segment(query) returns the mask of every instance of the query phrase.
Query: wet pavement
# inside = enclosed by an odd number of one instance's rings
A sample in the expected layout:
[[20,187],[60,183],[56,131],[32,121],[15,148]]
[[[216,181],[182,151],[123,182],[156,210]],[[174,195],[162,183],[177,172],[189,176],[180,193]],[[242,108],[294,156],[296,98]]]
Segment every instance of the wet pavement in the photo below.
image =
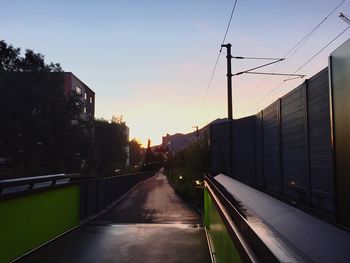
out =
[[124,200],[94,221],[105,221],[109,223],[175,223],[196,224],[200,224],[202,223],[200,215],[182,201],[175,193],[172,187],[168,183],[167,178],[162,173],[158,173],[157,175],[149,179],[129,194]]
[[153,177],[143,182],[107,212],[96,219],[64,236],[26,257],[21,262],[136,262],[195,262],[202,263],[211,262],[205,234],[200,215],[188,206],[176,195],[163,174],[159,173]]

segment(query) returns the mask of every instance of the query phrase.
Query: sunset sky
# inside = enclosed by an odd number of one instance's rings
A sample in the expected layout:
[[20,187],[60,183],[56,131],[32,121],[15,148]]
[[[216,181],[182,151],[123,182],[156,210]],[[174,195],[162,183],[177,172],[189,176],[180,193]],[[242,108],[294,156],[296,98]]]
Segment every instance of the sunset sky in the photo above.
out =
[[[45,55],[46,62],[59,62],[64,70],[72,72],[92,89],[96,92],[96,118],[111,119],[112,115],[122,115],[130,129],[130,138],[139,138],[144,145],[149,137],[153,144],[160,144],[162,136],[179,132],[186,133],[194,130],[192,126],[203,126],[214,119],[226,117],[226,50],[223,50],[213,82],[205,96],[210,77],[225,31],[234,1],[230,0],[216,1],[212,0],[144,1],[96,1],[0,0],[0,38],[17,47],[32,49]],[[238,0],[226,42],[232,43],[232,55],[258,57],[282,57],[312,29],[326,17],[343,0],[264,0]],[[250,75],[241,75],[233,79],[234,114],[236,118],[256,113],[276,99],[301,83],[303,80],[288,81],[276,88],[286,77],[269,77]],[[350,1],[346,1],[308,40],[304,45],[278,68],[276,72],[293,73],[310,58],[348,26],[338,16],[340,11],[350,16]],[[346,32],[299,72],[309,78],[327,65],[329,53],[350,37],[350,30]],[[233,73],[261,64],[265,61],[233,60]],[[273,66],[260,71],[272,71]]]

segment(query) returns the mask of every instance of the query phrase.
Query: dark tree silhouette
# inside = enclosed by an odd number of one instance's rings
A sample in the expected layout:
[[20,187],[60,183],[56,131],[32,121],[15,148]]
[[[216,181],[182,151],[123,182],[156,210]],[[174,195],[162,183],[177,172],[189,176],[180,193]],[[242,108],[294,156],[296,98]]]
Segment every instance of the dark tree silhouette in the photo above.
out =
[[129,162],[131,166],[139,165],[141,163],[142,159],[142,148],[140,143],[135,139],[134,139],[129,142],[129,157],[130,161]]
[[111,122],[101,119],[99,120],[95,120],[95,137],[97,146],[98,156],[98,163],[97,170],[99,174],[104,175],[111,175],[118,169],[120,170],[124,168],[126,163],[126,147],[128,143],[127,140],[127,136],[125,132],[126,126],[122,123]]
[[70,120],[75,119],[82,107],[80,98],[75,94],[67,98],[63,92],[64,78],[59,64],[46,64],[43,55],[27,49],[23,58],[20,54],[20,49],[9,45],[4,41],[0,41],[0,158],[8,160],[12,164],[1,173],[11,177],[37,175],[51,173],[80,171],[86,164],[93,162],[93,141],[89,132],[92,128],[91,120],[83,120],[74,127]]

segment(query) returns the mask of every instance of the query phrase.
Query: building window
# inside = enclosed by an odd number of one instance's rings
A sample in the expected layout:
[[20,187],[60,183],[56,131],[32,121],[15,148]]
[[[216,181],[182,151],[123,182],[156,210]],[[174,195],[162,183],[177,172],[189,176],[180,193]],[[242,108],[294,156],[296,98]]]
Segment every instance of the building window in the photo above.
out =
[[84,114],[88,113],[87,112],[87,108],[85,106],[83,109]]
[[87,93],[84,94],[84,99],[87,100]]
[[88,98],[90,99],[90,103],[93,103],[93,101],[92,97]]
[[82,92],[81,88],[77,86],[76,85],[76,89],[75,90],[77,94],[81,94]]

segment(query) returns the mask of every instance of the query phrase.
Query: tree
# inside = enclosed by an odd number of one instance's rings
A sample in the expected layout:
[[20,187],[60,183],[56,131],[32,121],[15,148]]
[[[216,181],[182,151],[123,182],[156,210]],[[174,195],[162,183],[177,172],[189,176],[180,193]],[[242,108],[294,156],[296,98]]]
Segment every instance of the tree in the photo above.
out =
[[19,57],[20,53],[20,49],[18,48],[14,48],[13,46],[9,45],[4,41],[0,41],[0,72],[19,71],[20,69],[21,59],[23,59]]
[[83,148],[93,147],[85,139],[89,126],[85,123],[75,126],[71,126],[71,120],[78,114],[81,100],[78,96],[72,95],[67,98],[63,91],[64,77],[61,73],[62,69],[59,64],[46,64],[43,55],[27,49],[23,58],[20,54],[20,49],[9,45],[4,41],[0,41],[0,90],[1,94],[0,101],[0,157],[12,160],[12,166],[9,172],[9,176],[27,176],[51,173],[81,171],[82,157],[75,158],[79,152],[86,160],[93,155],[91,151]]
[[125,130],[126,128],[125,123],[121,123],[121,124],[113,122],[110,123],[104,119],[95,120],[95,138],[97,147],[98,157],[98,161],[97,170],[100,174],[105,175],[109,175],[113,174],[116,169],[121,169],[125,167],[127,155],[126,156],[127,136]]
[[32,50],[27,49],[25,52],[25,56],[21,58],[20,54],[21,48],[15,48],[11,45],[8,45],[5,41],[1,40],[0,43],[0,72],[62,72],[62,69],[59,63],[55,63],[46,64],[44,60],[44,56],[40,53],[36,53]]
[[133,166],[138,165],[141,163],[142,159],[142,150],[141,143],[135,139],[134,139],[129,142],[129,153],[130,165]]
[[203,180],[203,173],[209,171],[209,152],[208,135],[206,134],[198,140],[194,142],[186,148],[179,151],[175,154],[172,161],[171,172],[169,175],[170,182],[178,193],[201,208],[203,200],[202,195],[203,197],[202,189],[198,188],[198,184]]

